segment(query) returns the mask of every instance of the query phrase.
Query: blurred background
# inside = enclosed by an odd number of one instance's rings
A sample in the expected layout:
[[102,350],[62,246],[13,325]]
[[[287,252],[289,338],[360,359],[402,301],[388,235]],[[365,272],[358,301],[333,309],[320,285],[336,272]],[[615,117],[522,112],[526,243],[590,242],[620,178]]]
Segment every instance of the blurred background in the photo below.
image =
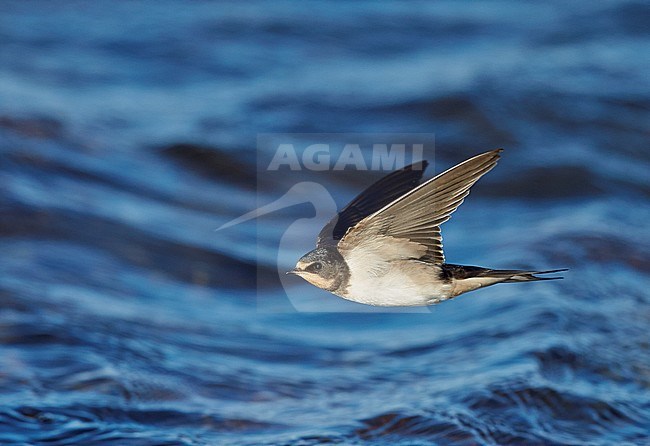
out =
[[[650,423],[649,168],[650,105],[649,6],[644,1],[454,2],[195,2],[141,0],[133,2],[31,1],[0,1],[0,443],[5,445],[412,444],[647,444]],[[285,184],[256,186],[256,135],[271,132],[435,132],[435,163],[428,176],[487,149],[506,148],[499,166],[479,183],[468,200],[443,228],[448,262],[498,267],[571,268],[562,282],[495,286],[440,305],[425,314],[349,313],[347,302],[295,281],[307,300],[320,300],[330,313],[260,311],[287,302],[271,255],[260,256],[260,245],[270,250],[294,219],[314,216],[311,206],[296,206],[217,233],[214,228],[286,193]],[[340,206],[376,177],[369,173],[343,181],[332,175],[328,184]],[[310,251],[319,228],[313,229],[295,255]]]

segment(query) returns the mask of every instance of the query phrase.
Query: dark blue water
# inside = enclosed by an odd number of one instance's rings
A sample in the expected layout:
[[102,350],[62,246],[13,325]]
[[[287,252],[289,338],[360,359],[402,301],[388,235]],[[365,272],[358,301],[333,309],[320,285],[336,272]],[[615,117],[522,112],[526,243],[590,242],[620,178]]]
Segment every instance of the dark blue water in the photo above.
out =
[[[486,444],[649,444],[650,420],[650,181],[649,7],[645,2],[339,2],[148,2],[2,1],[0,10],[0,445],[424,444],[461,445]],[[215,233],[217,227],[286,192],[291,179],[257,188],[256,151],[257,133],[401,132],[436,133],[435,172],[495,146],[506,148],[499,166],[477,185],[470,198],[443,228],[449,262],[499,267],[571,268],[562,282],[494,286],[419,313],[371,313],[297,281],[291,287],[313,311],[295,311],[277,277],[277,245],[292,221],[315,215],[310,206],[297,206]],[[320,175],[341,206],[376,177],[362,172],[352,180]],[[292,258],[310,250],[319,228],[313,227],[287,255]],[[295,179],[308,180],[311,172],[302,171]]]

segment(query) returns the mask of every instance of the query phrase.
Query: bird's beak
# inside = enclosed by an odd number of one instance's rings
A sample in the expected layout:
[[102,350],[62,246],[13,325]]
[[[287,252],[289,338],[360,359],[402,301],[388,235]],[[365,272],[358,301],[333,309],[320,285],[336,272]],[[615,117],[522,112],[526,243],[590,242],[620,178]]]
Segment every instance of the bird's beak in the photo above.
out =
[[286,272],[287,275],[293,274],[294,275],[298,275],[301,270],[297,269],[299,268],[295,268]]

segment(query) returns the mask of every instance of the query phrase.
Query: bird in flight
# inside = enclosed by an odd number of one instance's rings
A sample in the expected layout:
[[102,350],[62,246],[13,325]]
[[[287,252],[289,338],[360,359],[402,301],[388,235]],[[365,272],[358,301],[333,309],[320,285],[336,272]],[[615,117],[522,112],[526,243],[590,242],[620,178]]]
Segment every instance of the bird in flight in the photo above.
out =
[[314,285],[350,301],[377,306],[422,306],[436,304],[464,293],[495,284],[560,279],[562,277],[540,277],[536,275],[566,271],[562,269],[542,271],[504,270],[445,263],[440,227],[463,202],[473,184],[496,165],[503,149],[496,149],[473,157],[420,184],[421,178],[428,163],[423,161],[407,166],[384,177],[369,187],[354,199],[327,224],[318,235],[316,248],[300,258],[295,268],[287,273],[297,275]]

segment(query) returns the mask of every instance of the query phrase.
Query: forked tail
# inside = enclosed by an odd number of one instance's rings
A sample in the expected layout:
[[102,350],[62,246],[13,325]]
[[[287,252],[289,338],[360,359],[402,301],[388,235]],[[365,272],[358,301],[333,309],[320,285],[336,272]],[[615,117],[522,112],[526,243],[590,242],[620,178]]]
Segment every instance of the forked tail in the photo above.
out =
[[566,271],[569,269],[560,269],[540,271],[514,270],[506,270],[492,269],[473,266],[468,266],[448,264],[442,265],[442,272],[443,276],[459,280],[475,278],[496,279],[502,279],[494,282],[506,283],[525,282],[531,281],[552,280],[563,279],[563,276],[549,277],[539,277],[536,275],[555,273]]
[[569,270],[567,269],[554,269],[556,270],[534,271],[503,270],[493,270],[493,273],[495,273],[500,277],[507,276],[511,276],[502,282],[503,283],[527,282],[529,281],[552,280],[563,279],[563,276],[549,277],[538,277],[535,275],[542,274],[546,274],[562,272]]

